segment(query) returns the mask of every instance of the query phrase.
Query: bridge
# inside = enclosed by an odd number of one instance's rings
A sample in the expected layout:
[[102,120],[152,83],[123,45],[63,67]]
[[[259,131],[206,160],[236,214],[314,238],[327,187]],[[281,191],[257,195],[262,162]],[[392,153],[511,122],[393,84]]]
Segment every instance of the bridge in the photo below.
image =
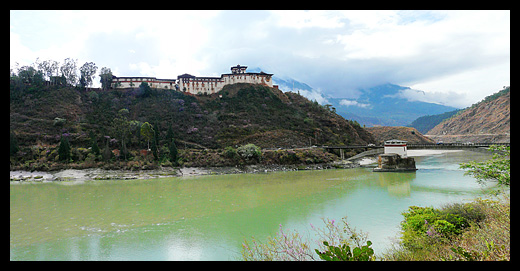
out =
[[[510,146],[510,143],[441,143],[439,144],[407,144],[407,149],[450,149],[473,148],[478,148],[489,147],[492,145],[497,145]],[[342,149],[367,149],[384,148],[384,145],[377,145],[369,144],[367,145],[352,145],[330,146],[321,146],[319,147],[327,150]]]
[[[493,145],[510,146],[510,143],[442,143],[438,144],[407,144],[407,150],[416,149],[468,149],[487,148]],[[337,146],[319,146],[327,151],[334,150],[339,150],[341,159],[345,159],[344,151],[350,149],[364,149],[364,152],[348,159],[358,158],[367,155],[371,155],[379,153],[383,153],[383,150],[377,150],[384,148],[384,145],[379,145],[369,144],[367,145],[359,145]],[[374,151],[367,152],[372,149]]]

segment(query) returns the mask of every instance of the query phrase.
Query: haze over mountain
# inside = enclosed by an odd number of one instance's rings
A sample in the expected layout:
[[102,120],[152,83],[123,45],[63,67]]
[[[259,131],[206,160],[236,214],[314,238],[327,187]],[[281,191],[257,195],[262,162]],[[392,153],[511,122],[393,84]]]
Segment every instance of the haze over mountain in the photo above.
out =
[[[337,98],[326,96],[319,90],[314,89],[307,84],[287,77],[281,78],[275,75],[273,78],[274,83],[279,85],[279,87],[283,92],[292,91],[297,92],[311,100],[315,100],[322,105],[329,104],[336,109],[337,113],[347,119],[354,120],[369,127],[378,125],[385,126],[406,126],[419,117],[426,115],[432,115],[439,114],[457,109],[453,107],[419,100],[420,96],[426,96],[425,92],[389,83],[365,89],[357,89],[357,97]],[[254,71],[261,69],[255,68]]]

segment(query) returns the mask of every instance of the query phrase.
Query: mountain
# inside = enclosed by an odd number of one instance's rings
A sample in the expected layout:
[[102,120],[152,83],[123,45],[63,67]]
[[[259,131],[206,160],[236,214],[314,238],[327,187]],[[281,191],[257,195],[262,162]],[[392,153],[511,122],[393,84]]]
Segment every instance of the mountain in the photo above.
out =
[[329,104],[334,107],[337,113],[347,119],[354,120],[361,124],[368,126],[407,126],[419,117],[427,115],[434,115],[456,110],[454,107],[419,101],[412,101],[407,99],[404,92],[414,91],[420,93],[421,91],[389,83],[369,88],[361,89],[357,89],[361,93],[357,99],[347,98],[340,98],[326,97],[319,91],[314,89],[309,85],[290,78],[282,78],[273,76],[274,83],[279,85],[280,89],[285,92],[291,91],[297,92],[311,100],[315,100],[324,105]]
[[507,87],[502,90],[494,94],[487,97],[480,102],[460,111],[459,113],[445,120],[436,126],[427,133],[429,137],[437,141],[450,142],[506,142],[510,142],[510,87]]
[[447,112],[440,114],[432,115],[428,115],[420,117],[413,121],[409,126],[415,128],[420,132],[424,134],[425,134],[433,128],[444,120],[447,119],[456,114],[463,109],[458,109],[456,110]]
[[452,107],[438,104],[419,101],[410,101],[404,95],[403,90],[420,92],[409,88],[392,84],[385,84],[370,88],[360,89],[361,95],[356,99],[332,98],[327,98],[336,109],[337,113],[346,118],[355,120],[367,126],[406,126],[419,117],[426,115],[439,114],[457,109]]

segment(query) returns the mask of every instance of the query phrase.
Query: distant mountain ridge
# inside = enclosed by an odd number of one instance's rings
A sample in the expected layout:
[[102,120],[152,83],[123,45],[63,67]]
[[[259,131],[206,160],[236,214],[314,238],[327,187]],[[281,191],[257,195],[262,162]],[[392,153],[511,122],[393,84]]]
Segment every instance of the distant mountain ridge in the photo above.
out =
[[456,110],[447,112],[439,114],[433,115],[428,115],[420,117],[413,121],[409,126],[415,128],[420,132],[424,134],[425,134],[436,126],[440,123],[446,119],[447,119],[456,114],[463,109],[458,109]]
[[[280,90],[287,92],[289,91],[298,92],[310,100],[315,100],[324,105],[329,104],[336,109],[336,113],[347,119],[356,121],[362,125],[369,127],[374,126],[408,126],[415,120],[420,117],[428,115],[435,115],[456,110],[458,108],[439,104],[420,101],[413,101],[408,99],[404,92],[411,92],[424,93],[419,90],[414,90],[409,87],[400,86],[395,84],[388,83],[369,88],[358,89],[361,94],[358,98],[354,99],[350,98],[335,98],[323,95],[321,92],[304,83],[289,77],[280,77],[275,74],[272,78],[274,83],[278,85]],[[262,68],[250,68],[255,72],[261,72]],[[424,133],[424,130],[418,130]]]
[[325,97],[319,91],[315,90],[309,85],[290,78],[283,79],[275,76],[273,76],[274,83],[279,85],[280,89],[285,92],[290,91],[300,91],[300,94],[311,100],[316,100],[323,104],[331,104],[335,109],[337,113],[346,119],[354,120],[363,125],[369,126],[407,126],[419,117],[427,115],[435,115],[458,109],[456,108],[438,104],[419,101],[411,101],[407,99],[403,93],[404,90],[413,91],[409,87],[405,87],[389,83],[365,89],[357,89],[362,93],[357,99],[345,98],[339,98]]

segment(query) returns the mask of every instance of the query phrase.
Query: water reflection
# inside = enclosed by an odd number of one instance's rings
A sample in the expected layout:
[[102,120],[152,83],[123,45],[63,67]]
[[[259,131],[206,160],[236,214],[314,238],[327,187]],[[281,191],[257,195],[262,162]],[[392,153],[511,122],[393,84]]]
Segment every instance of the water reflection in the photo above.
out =
[[410,182],[414,181],[416,177],[416,171],[412,172],[404,172],[400,173],[396,172],[378,172],[379,185],[387,188],[388,193],[393,196],[400,197],[406,197],[410,196],[411,191]]

